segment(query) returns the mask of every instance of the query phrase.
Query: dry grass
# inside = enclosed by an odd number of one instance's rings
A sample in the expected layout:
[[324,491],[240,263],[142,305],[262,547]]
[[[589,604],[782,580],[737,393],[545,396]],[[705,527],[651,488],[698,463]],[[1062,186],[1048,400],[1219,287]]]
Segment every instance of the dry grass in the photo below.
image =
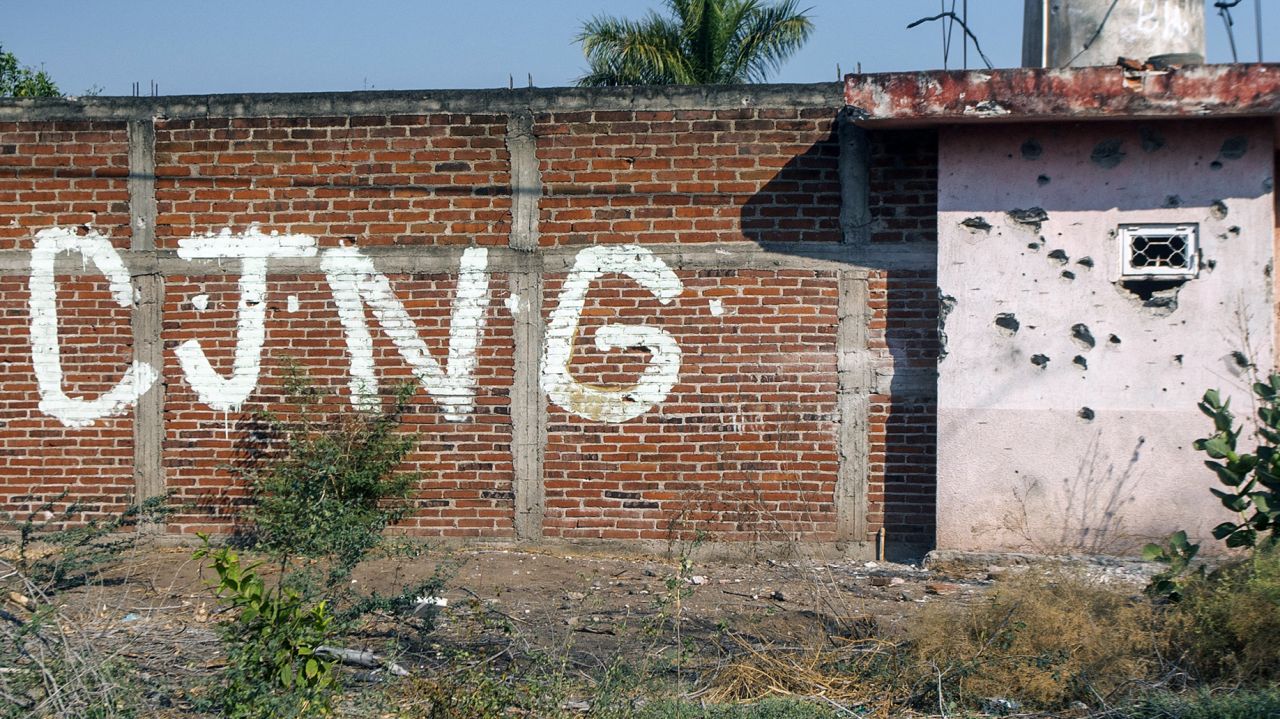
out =
[[941,706],[951,702],[964,707],[979,706],[984,699],[1005,698],[1033,708],[1056,709],[1079,701],[1091,706],[1105,705],[1138,682],[1156,678],[1165,667],[1162,658],[1168,639],[1155,608],[1142,597],[1133,597],[1066,571],[1031,572],[998,587],[987,597],[969,606],[935,605],[924,610],[909,629],[916,672],[935,674],[933,697]]
[[817,648],[805,651],[778,651],[771,647],[754,645],[735,635],[734,640],[738,653],[737,657],[718,670],[700,699],[713,703],[753,703],[776,697],[820,699],[836,703],[845,708],[859,707],[864,714],[883,715],[891,709],[898,694],[885,679],[884,664],[895,661],[901,648],[899,644],[877,639],[857,640],[835,648]]
[[753,702],[769,697],[818,697],[875,716],[888,716],[908,708],[930,711],[978,709],[994,698],[1009,700],[1027,709],[1064,710],[1076,702],[1102,708],[1164,672],[1168,634],[1156,609],[1146,600],[1062,570],[1027,574],[1010,580],[970,604],[934,602],[924,607],[909,626],[905,642],[873,638],[807,651],[779,651],[737,640],[737,658],[716,672],[704,697],[715,702]]

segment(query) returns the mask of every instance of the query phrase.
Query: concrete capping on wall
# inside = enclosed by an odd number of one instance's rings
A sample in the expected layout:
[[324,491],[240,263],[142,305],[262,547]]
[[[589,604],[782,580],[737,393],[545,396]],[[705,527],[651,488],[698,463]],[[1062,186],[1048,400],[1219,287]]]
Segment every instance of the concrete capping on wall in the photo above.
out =
[[1190,66],[1160,70],[1152,69],[1132,70],[1117,66],[1080,68],[949,71],[847,75],[845,79],[845,104],[862,112],[861,125],[934,125],[973,121],[994,122],[1106,119],[1266,116],[1280,115],[1280,64],[1230,64]]
[[389,115],[445,112],[462,113],[488,113],[644,110],[711,110],[767,107],[839,109],[843,104],[841,83],[703,86],[662,86],[606,88],[535,88],[511,89],[382,91],[364,92],[230,94],[151,97],[108,97],[0,99],[0,121],[106,120],[291,117]]

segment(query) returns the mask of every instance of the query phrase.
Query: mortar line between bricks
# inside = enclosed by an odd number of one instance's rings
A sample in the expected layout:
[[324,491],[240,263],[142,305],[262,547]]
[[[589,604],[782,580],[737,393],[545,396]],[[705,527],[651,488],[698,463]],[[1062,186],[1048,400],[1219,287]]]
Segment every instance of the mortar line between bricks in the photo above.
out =
[[545,327],[542,311],[543,302],[542,257],[537,251],[539,239],[539,204],[542,188],[534,135],[532,113],[526,110],[509,115],[506,135],[512,190],[510,244],[515,265],[508,278],[515,316],[514,340],[514,375],[511,395],[514,531],[518,541],[537,541],[542,538],[545,513],[544,463],[548,420],[546,401],[540,384]]
[[[154,250],[157,207],[155,193],[155,130],[153,120],[132,120],[128,124],[129,198],[132,251],[150,254]],[[133,437],[133,470],[135,501],[139,502],[164,495],[166,491],[163,457],[164,423],[164,383],[161,379],[139,397],[134,408]],[[162,341],[164,278],[157,272],[133,275],[135,302],[131,317],[131,325],[134,363],[145,363],[158,371],[163,369],[163,345]],[[163,533],[163,527],[153,523],[139,523],[139,531],[146,533]]]

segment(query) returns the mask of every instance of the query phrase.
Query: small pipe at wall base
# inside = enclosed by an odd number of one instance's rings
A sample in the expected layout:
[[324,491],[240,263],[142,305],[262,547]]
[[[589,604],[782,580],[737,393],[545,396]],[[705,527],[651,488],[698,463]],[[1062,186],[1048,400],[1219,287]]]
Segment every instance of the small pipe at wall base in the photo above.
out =
[[876,561],[884,561],[885,555],[885,548],[886,530],[880,527],[877,531]]

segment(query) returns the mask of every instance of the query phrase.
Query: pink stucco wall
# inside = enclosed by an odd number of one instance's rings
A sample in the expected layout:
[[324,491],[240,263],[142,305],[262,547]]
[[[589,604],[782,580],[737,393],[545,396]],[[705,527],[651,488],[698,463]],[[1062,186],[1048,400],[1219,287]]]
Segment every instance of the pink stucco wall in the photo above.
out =
[[[1190,444],[1210,428],[1195,404],[1206,388],[1220,388],[1247,412],[1250,371],[1238,359],[1246,355],[1260,368],[1272,367],[1275,322],[1272,263],[1275,252],[1274,127],[1269,120],[1180,121],[961,126],[941,132],[938,279],[944,305],[945,355],[939,366],[938,548],[942,549],[1124,553],[1180,527],[1203,539],[1224,512],[1208,490],[1215,482]],[[1199,276],[1178,286],[1174,303],[1145,302],[1119,283],[1122,247],[1113,234],[1120,223],[1198,223],[1202,256]],[[1038,224],[1018,221],[1010,212],[1038,208],[1048,216]]]

